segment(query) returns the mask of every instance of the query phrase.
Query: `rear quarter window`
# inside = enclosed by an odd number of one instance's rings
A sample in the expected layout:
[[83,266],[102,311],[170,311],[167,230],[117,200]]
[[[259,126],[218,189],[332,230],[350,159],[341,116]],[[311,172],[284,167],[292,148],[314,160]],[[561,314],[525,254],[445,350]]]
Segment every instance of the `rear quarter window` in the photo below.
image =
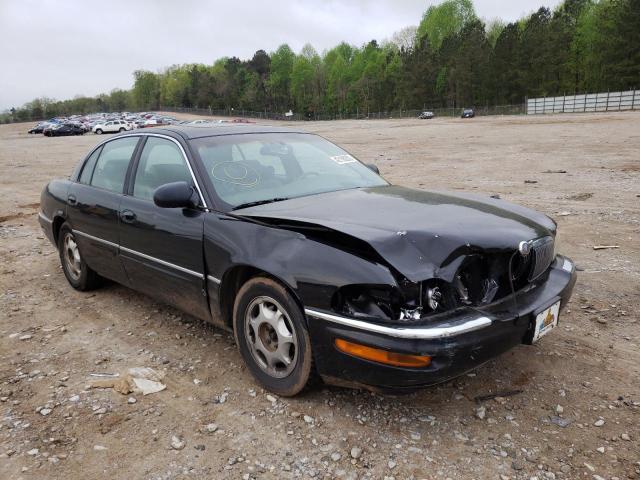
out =
[[101,151],[102,151],[102,147],[98,147],[85,162],[82,168],[81,174],[78,182],[89,185],[91,183],[91,179],[96,163]]

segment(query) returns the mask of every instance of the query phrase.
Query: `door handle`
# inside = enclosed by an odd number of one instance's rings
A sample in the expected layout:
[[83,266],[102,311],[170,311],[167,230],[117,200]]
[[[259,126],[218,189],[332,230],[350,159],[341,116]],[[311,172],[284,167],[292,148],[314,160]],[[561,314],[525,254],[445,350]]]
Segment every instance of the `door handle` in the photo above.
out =
[[130,210],[123,210],[120,215],[123,222],[128,223],[132,223],[136,220],[136,216],[134,212]]
[[68,195],[68,199],[67,200],[69,205],[76,205],[77,201],[76,197],[73,195]]

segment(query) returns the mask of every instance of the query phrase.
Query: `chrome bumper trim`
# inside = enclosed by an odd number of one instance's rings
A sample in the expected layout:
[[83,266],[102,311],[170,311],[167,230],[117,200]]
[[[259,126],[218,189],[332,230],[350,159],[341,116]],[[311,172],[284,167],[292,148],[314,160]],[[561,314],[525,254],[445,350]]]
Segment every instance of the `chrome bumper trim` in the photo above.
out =
[[479,317],[461,324],[442,327],[393,327],[371,323],[307,308],[305,308],[305,313],[310,316],[357,329],[369,332],[386,335],[397,338],[410,339],[434,339],[445,338],[470,332],[490,326],[492,322],[488,317]]

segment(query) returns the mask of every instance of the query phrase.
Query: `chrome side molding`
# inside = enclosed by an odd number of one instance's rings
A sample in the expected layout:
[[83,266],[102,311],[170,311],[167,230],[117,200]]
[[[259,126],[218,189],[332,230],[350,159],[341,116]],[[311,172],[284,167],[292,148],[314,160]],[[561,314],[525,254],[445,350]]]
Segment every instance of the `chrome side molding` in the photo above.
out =
[[145,259],[159,264],[200,278],[204,278],[204,274],[174,264],[161,259],[156,258],[129,248],[124,247],[120,245],[119,247],[120,251],[135,255]]
[[100,238],[75,229],[71,230],[75,234],[92,240],[109,246],[117,249],[119,247],[118,244]]
[[112,242],[99,238],[73,228],[73,233],[120,250],[121,252],[125,252],[145,259],[176,270],[204,279],[204,275],[203,274],[186,268],[166,261],[122,246]]

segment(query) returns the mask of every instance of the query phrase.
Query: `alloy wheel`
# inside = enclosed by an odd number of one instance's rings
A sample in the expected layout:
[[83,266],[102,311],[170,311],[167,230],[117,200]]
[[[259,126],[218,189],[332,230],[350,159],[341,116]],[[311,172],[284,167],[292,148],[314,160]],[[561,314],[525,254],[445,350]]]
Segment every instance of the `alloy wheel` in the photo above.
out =
[[80,278],[82,265],[80,253],[75,239],[71,233],[67,232],[64,237],[63,244],[64,249],[63,256],[65,263],[66,269],[70,276],[76,281]]
[[282,378],[287,376],[295,369],[298,353],[298,343],[296,333],[285,311],[278,302],[268,296],[261,296],[254,299],[248,306],[245,316],[245,330],[248,347],[253,357],[260,368],[269,375],[276,378]]

